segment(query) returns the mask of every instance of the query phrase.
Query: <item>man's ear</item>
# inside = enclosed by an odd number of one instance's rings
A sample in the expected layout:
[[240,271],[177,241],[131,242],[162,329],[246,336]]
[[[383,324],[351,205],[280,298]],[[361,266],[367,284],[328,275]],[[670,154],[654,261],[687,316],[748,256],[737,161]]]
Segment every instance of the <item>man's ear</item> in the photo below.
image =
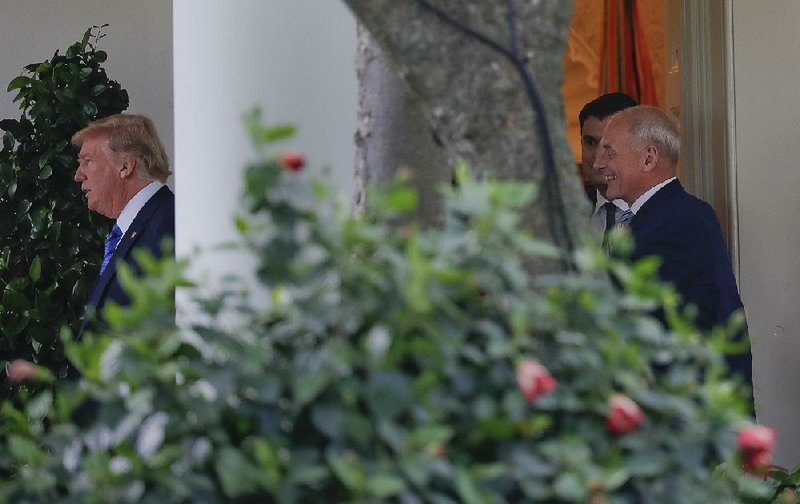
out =
[[645,154],[643,167],[643,171],[646,172],[652,171],[657,166],[659,158],[659,153],[657,147],[653,145],[648,145],[645,151]]
[[136,174],[136,166],[137,158],[132,155],[126,155],[123,159],[120,168],[120,179],[126,179]]

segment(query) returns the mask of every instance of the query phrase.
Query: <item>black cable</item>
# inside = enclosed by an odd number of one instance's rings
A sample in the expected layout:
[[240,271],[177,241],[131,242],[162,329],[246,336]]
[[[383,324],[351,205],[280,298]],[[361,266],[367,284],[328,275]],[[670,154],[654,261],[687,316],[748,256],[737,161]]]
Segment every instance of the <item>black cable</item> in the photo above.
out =
[[[433,13],[443,22],[452,26],[501,54],[509,60],[520,75],[533,111],[534,130],[541,136],[544,155],[545,174],[544,182],[548,208],[553,218],[548,218],[548,227],[551,235],[556,244],[563,243],[570,255],[575,249],[568,229],[566,215],[562,200],[552,143],[542,100],[525,60],[519,56],[519,42],[512,0],[507,0],[507,19],[511,40],[511,50],[481,33],[460,22],[426,0],[417,0],[420,7]],[[563,254],[561,258],[562,267],[566,270],[575,270],[574,266]]]

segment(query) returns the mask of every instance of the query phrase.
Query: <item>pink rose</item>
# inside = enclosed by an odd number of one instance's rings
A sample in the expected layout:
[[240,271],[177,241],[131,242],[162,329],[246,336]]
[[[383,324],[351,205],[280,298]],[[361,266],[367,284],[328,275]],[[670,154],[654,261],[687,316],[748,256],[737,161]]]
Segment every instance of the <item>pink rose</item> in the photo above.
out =
[[7,369],[7,373],[10,380],[17,383],[29,380],[33,380],[37,377],[38,371],[37,373],[38,366],[30,362],[21,359],[17,359],[8,364]]
[[766,476],[771,465],[771,457],[776,441],[776,433],[774,428],[756,425],[752,425],[744,428],[739,433],[737,440],[737,445],[739,453],[743,462],[743,469],[748,473]]
[[610,432],[614,434],[623,434],[635,430],[643,424],[646,418],[639,406],[627,396],[620,394],[613,394],[609,401],[609,411],[607,419],[607,427]]
[[744,457],[743,470],[748,473],[766,477],[771,466],[771,452],[758,452]]
[[517,383],[523,395],[528,402],[533,402],[539,396],[553,391],[557,386],[557,382],[555,379],[543,365],[534,360],[526,360],[517,366],[516,376]]
[[300,172],[305,164],[305,157],[301,152],[293,150],[289,150],[284,152],[280,156],[280,160],[286,170],[296,172]]
[[774,428],[757,425],[753,425],[744,428],[739,432],[737,442],[738,448],[742,453],[757,452],[772,452],[774,448],[776,439],[776,433]]

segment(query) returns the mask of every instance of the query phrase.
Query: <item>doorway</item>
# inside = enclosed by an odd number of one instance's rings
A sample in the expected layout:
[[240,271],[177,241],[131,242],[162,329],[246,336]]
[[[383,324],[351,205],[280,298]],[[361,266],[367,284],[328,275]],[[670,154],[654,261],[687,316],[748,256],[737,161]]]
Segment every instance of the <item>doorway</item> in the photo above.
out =
[[[738,277],[738,239],[735,201],[736,187],[734,152],[728,140],[734,133],[731,82],[731,18],[729,1],[699,2],[685,0],[616,0],[637,2],[641,31],[650,57],[656,92],[656,105],[673,117],[681,131],[682,145],[678,176],[688,191],[712,205],[716,212]],[[602,2],[595,0],[576,0],[564,64],[564,81],[562,85],[568,136],[576,164],[580,163],[580,130],[578,114],[583,105],[598,96],[600,87],[600,72],[604,15]]]

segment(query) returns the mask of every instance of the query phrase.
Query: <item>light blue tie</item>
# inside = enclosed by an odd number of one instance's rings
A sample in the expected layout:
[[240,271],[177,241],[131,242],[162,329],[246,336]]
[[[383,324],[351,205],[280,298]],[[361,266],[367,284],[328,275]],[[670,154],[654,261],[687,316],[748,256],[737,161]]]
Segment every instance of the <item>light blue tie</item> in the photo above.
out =
[[122,232],[120,228],[115,224],[106,239],[105,245],[104,258],[101,267],[100,271],[102,274],[105,270],[115,250],[118,243],[122,236]]
[[617,222],[621,226],[625,227],[629,226],[630,222],[631,222],[635,215],[631,210],[627,210],[622,213]]

